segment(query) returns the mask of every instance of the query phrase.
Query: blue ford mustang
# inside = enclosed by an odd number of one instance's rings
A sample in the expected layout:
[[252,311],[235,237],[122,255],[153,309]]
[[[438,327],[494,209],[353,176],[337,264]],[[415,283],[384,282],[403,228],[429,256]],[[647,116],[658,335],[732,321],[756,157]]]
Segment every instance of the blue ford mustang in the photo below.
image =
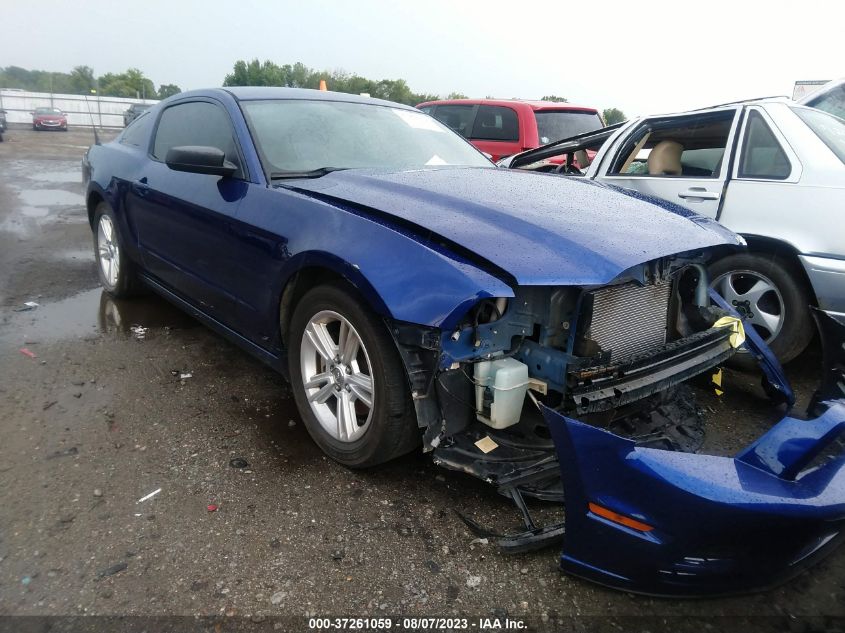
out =
[[[801,570],[838,542],[845,518],[843,459],[810,463],[845,425],[844,404],[819,398],[810,421],[784,420],[734,459],[700,455],[701,425],[683,381],[714,369],[744,344],[761,360],[769,394],[791,405],[793,393],[766,347],[708,287],[704,265],[713,254],[741,247],[741,240],[716,223],[673,207],[589,182],[498,169],[464,140],[430,117],[406,106],[355,96],[293,89],[235,88],[182,93],[141,114],[115,141],[91,147],[82,162],[100,281],[113,296],[128,296],[144,285],[169,299],[288,377],[305,425],[316,443],[332,458],[352,468],[376,465],[422,446],[439,465],[483,478],[513,500],[525,518],[525,532],[496,536],[502,548],[518,551],[563,541],[562,569],[626,590],[660,594],[719,593],[756,589]],[[566,521],[538,528],[531,519],[525,496],[561,503],[566,494]],[[824,397],[834,397],[839,374],[831,373]]]

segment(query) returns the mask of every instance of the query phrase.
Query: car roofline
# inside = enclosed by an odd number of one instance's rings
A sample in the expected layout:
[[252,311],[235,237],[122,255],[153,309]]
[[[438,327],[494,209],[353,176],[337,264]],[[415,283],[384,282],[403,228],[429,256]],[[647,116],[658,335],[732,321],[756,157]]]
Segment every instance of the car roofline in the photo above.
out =
[[348,93],[301,88],[277,87],[224,87],[211,90],[225,92],[239,102],[252,101],[281,100],[299,100],[345,102],[384,106],[416,111],[413,106],[376,98]]
[[506,107],[511,106],[525,107],[535,111],[549,110],[582,112],[599,114],[599,109],[592,107],[573,104],[566,102],[560,102],[514,99],[439,99],[418,103],[417,108],[436,105],[483,105],[502,106]]

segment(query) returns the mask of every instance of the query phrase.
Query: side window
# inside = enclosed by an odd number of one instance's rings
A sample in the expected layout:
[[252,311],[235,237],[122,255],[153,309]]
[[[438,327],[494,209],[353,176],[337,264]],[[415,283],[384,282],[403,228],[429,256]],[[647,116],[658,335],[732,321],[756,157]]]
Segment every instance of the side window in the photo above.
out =
[[240,162],[233,131],[227,114],[219,107],[207,102],[189,102],[168,107],[162,114],[156,132],[153,151],[153,156],[159,160],[165,160],[167,153],[172,147],[185,146],[209,146],[218,148],[225,152],[227,160],[240,167],[236,175],[241,177]]
[[434,113],[434,117],[455,131],[465,137],[469,137],[469,127],[473,119],[474,106],[470,105],[439,105]]
[[741,178],[768,179],[783,180],[791,174],[791,166],[785,153],[761,114],[755,110],[751,110],[748,116],[742,148],[741,158],[738,175]]
[[145,146],[148,140],[153,117],[145,111],[127,126],[120,136],[119,141],[120,143],[137,147]]
[[610,171],[609,175],[630,176],[701,178],[718,178],[722,172],[724,156],[736,111],[732,110],[688,117],[674,117],[670,119],[653,119],[644,121],[622,147]]
[[508,141],[519,141],[518,118],[516,112],[511,108],[499,106],[489,106],[481,105],[478,110],[470,138],[481,140]]
[[434,106],[427,106],[419,108],[420,111],[426,114],[431,115],[434,109]]

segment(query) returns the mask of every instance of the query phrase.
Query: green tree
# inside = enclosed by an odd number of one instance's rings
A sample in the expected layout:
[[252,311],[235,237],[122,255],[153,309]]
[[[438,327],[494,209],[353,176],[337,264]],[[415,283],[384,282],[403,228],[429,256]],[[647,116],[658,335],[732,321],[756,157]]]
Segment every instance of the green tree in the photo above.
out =
[[627,118],[625,114],[620,110],[616,108],[607,108],[609,109],[604,109],[602,115],[606,125],[611,125],[625,121]]
[[411,105],[425,101],[437,99],[436,95],[414,93],[403,79],[391,79],[373,80],[342,70],[315,70],[300,62],[280,66],[268,60],[263,62],[254,59],[250,61],[240,60],[235,62],[232,72],[226,75],[223,82],[223,86],[280,86],[317,89],[321,80],[325,80],[329,90],[355,94],[365,93],[375,97]]
[[446,97],[446,99],[450,100],[457,99],[466,99],[470,98],[466,95],[460,92],[450,92]]
[[99,78],[99,91],[101,95],[121,97],[153,99],[157,98],[157,93],[154,85],[152,81],[144,76],[143,72],[135,68],[130,68],[126,72],[118,74],[107,73]]
[[73,94],[89,94],[96,86],[96,80],[94,74],[94,70],[88,66],[75,66],[70,74],[70,83]]
[[544,101],[555,102],[559,102],[563,103],[568,102],[567,98],[554,95],[542,96],[541,100]]
[[173,84],[163,84],[159,86],[158,93],[159,99],[164,99],[171,96],[178,94],[182,92],[181,88],[177,85]]

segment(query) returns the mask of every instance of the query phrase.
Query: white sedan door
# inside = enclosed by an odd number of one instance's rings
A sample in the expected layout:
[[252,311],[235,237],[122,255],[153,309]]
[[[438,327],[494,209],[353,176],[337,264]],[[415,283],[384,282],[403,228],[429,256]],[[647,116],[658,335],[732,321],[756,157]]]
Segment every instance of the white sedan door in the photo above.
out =
[[740,109],[736,107],[727,107],[684,115],[651,117],[643,120],[618,144],[613,155],[603,164],[597,177],[601,181],[673,202],[700,214],[715,218],[718,214],[728,174],[729,159],[734,142]]

